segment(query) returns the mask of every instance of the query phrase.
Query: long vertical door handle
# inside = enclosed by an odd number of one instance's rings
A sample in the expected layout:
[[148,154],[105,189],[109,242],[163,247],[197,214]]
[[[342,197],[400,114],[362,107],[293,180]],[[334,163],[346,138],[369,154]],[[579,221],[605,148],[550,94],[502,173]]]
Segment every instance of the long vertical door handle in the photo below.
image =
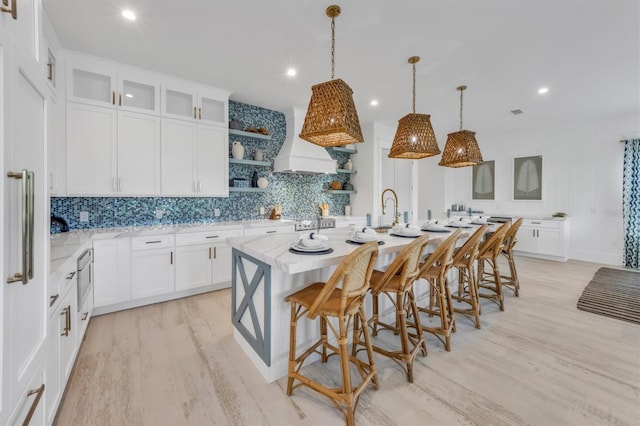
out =
[[22,271],[16,273],[7,279],[7,283],[11,283],[20,281],[24,284],[28,284],[29,266],[29,220],[28,216],[29,204],[29,193],[28,170],[24,169],[20,172],[8,172],[7,175],[10,178],[18,179],[22,180],[22,199],[21,197],[22,210]]
[[112,91],[112,103],[113,105],[117,104],[115,102],[115,91]]
[[173,265],[173,251],[171,251],[170,254],[170,264]]
[[119,102],[118,106],[122,106],[122,93],[119,93]]
[[212,249],[210,246],[208,252],[209,256],[208,257],[210,261],[212,258]]
[[28,426],[36,410],[45,389],[45,384],[43,383],[40,387],[36,389],[32,389],[27,392],[27,396],[31,396],[35,394],[36,397],[29,410],[21,426]]
[[214,247],[214,259],[217,259],[217,247]]
[[29,192],[28,201],[28,231],[29,235],[28,240],[29,244],[28,251],[28,279],[33,279],[34,273],[34,218],[35,214],[34,210],[35,196],[35,173],[31,170],[28,174],[28,188]]
[[198,117],[201,121],[202,117],[202,108],[198,108]]
[[197,119],[197,109],[194,105],[193,118],[196,119]]
[[[17,7],[16,0],[11,0],[11,6],[10,8],[4,7],[0,7],[0,11],[8,13],[10,13],[13,19],[17,21]],[[3,3],[6,7],[8,4],[8,0],[3,0]]]

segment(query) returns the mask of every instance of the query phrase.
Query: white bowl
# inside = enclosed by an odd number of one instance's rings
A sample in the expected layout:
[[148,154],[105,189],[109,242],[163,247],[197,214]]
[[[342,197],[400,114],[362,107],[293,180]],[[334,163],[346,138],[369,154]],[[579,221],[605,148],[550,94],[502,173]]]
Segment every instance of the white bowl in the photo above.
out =
[[304,238],[299,240],[298,244],[303,247],[312,248],[317,248],[322,247],[324,244],[323,240],[315,239]]

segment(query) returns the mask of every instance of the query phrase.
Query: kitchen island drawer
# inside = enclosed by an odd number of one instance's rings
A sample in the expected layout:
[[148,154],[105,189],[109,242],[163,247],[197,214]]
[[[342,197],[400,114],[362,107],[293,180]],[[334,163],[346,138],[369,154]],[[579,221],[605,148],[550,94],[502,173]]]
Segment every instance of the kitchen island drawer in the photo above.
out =
[[154,236],[149,236],[131,237],[131,248],[133,251],[155,249],[169,247],[173,247],[174,243],[174,235],[152,235]]
[[565,225],[565,220],[540,219],[528,219],[524,218],[521,227],[544,228],[563,229]]

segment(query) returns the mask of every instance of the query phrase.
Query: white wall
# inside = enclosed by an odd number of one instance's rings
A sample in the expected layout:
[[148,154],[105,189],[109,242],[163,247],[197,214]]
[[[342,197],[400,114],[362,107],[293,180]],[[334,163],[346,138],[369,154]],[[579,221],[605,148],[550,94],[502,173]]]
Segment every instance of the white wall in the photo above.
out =
[[[535,129],[516,133],[478,133],[477,138],[485,160],[495,160],[495,201],[475,201],[471,199],[471,168],[450,169],[437,166],[437,160],[430,158],[423,160],[420,168],[419,213],[421,219],[429,207],[434,211],[434,215],[439,216],[453,203],[463,203],[467,206],[492,214],[509,214],[533,217],[545,217],[561,210],[571,216],[571,237],[570,258],[616,265],[622,265],[623,235],[622,208],[622,171],[624,146],[619,140],[640,135],[640,114],[634,113],[596,121],[570,123],[560,126]],[[513,201],[513,158],[543,155],[543,201]]]

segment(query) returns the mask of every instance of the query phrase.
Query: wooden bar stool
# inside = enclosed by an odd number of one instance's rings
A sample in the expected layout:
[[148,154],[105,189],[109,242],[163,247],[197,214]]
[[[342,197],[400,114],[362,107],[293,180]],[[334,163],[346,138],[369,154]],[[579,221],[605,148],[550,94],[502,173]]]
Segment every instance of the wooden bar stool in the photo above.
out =
[[[372,328],[372,336],[377,336],[379,327],[392,331],[400,337],[401,350],[389,350],[373,344],[374,351],[390,358],[395,361],[405,369],[408,381],[413,383],[413,362],[419,350],[426,356],[427,350],[419,320],[418,312],[413,291],[413,283],[418,275],[421,255],[429,239],[428,234],[417,238],[399,252],[393,261],[384,271],[374,270],[371,277],[371,291],[373,303],[373,316],[368,323]],[[379,316],[379,296],[386,296],[395,307],[395,325],[391,325],[382,321]],[[413,323],[415,332],[410,333],[406,318],[407,312],[411,312],[417,320]],[[357,319],[354,326],[358,327]],[[354,338],[359,334],[354,333]],[[354,350],[356,345],[354,339]]]
[[[498,258],[502,250],[504,238],[509,227],[509,223],[504,223],[484,242],[480,244],[477,260],[477,270],[478,288],[486,289],[490,291],[489,293],[483,292],[478,292],[479,297],[487,298],[495,302],[499,305],[501,311],[504,311],[504,299],[502,289],[502,285],[498,262]],[[490,266],[490,272],[485,270],[486,265]]]
[[418,306],[418,310],[428,314],[430,318],[435,315],[439,317],[440,324],[436,326],[427,326],[423,323],[421,324],[422,330],[434,334],[445,346],[446,351],[450,351],[450,334],[455,331],[455,320],[451,297],[451,293],[448,286],[447,274],[452,265],[452,256],[453,250],[461,232],[460,228],[451,233],[420,266],[418,278],[424,278],[429,284],[429,307]]
[[[288,373],[287,395],[291,395],[294,388],[304,385],[328,397],[345,416],[347,425],[354,425],[354,415],[359,397],[365,386],[371,382],[378,389],[378,380],[368,328],[364,327],[363,332],[368,361],[363,361],[350,354],[347,347],[349,324],[352,318],[357,318],[363,323],[367,323],[362,303],[370,284],[370,279],[378,252],[377,242],[370,242],[361,246],[345,257],[326,283],[316,282],[297,292],[286,297],[285,301],[291,303],[290,346]],[[301,369],[308,357],[315,353],[320,354],[322,362],[327,362],[328,356],[336,354],[340,357],[341,379],[341,386],[337,388],[325,386],[302,374]],[[320,339],[296,358],[296,335],[297,321],[305,315],[310,319],[320,318]],[[350,363],[355,365],[362,380],[358,385],[352,385]],[[337,341],[337,346],[329,342],[328,335],[329,328]],[[294,386],[294,379],[301,382]],[[327,356],[327,350],[333,352]],[[329,318],[336,318],[332,323]]]
[[513,254],[513,248],[517,242],[517,233],[523,221],[523,217],[520,217],[510,226],[505,236],[502,253],[507,260],[509,267],[510,275],[501,275],[502,286],[509,288],[513,291],[516,297],[519,297],[519,290],[520,286]]
[[458,291],[453,295],[453,299],[460,303],[465,303],[469,306],[466,308],[461,308],[454,306],[454,312],[459,313],[471,318],[474,322],[477,329],[481,329],[480,320],[480,307],[479,303],[477,281],[475,275],[474,266],[478,253],[478,248],[483,237],[489,225],[484,224],[475,231],[467,240],[462,247],[458,248],[454,253],[452,262],[452,266],[458,270]]

